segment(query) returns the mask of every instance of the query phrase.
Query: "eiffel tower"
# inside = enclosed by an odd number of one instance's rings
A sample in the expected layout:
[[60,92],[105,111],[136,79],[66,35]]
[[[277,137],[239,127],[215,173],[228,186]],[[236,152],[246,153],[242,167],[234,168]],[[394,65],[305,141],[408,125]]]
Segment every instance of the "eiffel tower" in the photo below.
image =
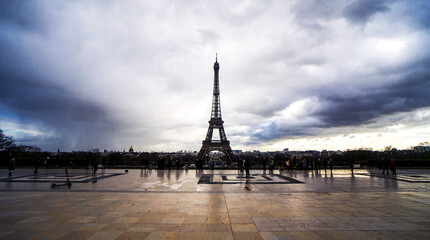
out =
[[[209,122],[209,126],[207,134],[205,139],[202,143],[202,147],[199,152],[197,158],[202,160],[210,151],[220,151],[224,153],[228,159],[229,163],[233,161],[234,157],[232,150],[230,146],[230,143],[227,139],[224,129],[223,125],[224,121],[222,120],[221,113],[220,97],[219,82],[219,64],[216,56],[216,61],[214,64],[214,81],[213,96],[212,105],[211,118]],[[220,130],[219,131],[220,140],[212,140],[214,129]]]

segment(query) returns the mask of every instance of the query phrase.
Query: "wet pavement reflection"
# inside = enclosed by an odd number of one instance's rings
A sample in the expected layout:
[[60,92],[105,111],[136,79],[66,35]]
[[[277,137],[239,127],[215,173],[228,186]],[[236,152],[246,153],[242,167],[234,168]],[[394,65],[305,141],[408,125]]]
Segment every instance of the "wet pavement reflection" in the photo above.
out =
[[[350,170],[319,171],[269,172],[253,170],[249,179],[234,170],[142,170],[138,169],[129,171],[108,169],[93,176],[88,170],[70,169],[72,187],[49,188],[52,181],[61,183],[64,179],[64,170],[58,169],[41,170],[36,178],[30,169],[18,169],[10,180],[7,176],[7,170],[0,172],[0,239],[409,239],[430,239],[430,172],[426,170],[399,170],[398,176],[383,176],[380,172],[357,169],[352,174]],[[209,181],[200,181],[205,176]]]

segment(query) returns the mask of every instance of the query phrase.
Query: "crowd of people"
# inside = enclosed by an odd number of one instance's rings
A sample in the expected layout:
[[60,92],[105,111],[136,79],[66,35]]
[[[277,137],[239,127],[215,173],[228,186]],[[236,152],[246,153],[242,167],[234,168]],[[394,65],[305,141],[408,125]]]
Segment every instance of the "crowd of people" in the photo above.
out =
[[[312,171],[330,170],[331,173],[336,162],[331,158],[321,158],[305,157],[299,160],[295,157],[287,158],[286,162],[280,161],[276,161],[272,156],[267,158],[264,158],[258,163],[262,165],[263,171],[265,171],[267,166],[270,173],[274,171],[276,163],[277,163],[279,171],[287,170],[288,171],[293,171],[298,168],[301,168],[305,171],[311,170]],[[391,172],[392,175],[397,175],[397,164],[394,158],[378,158],[377,160],[368,160],[368,167],[371,171],[375,167],[382,170],[382,175],[387,175]],[[157,169],[162,170],[166,168],[170,171],[173,167],[178,170],[182,168],[188,167],[188,165],[184,164],[177,158],[173,164],[171,157],[159,157],[157,161]],[[245,172],[246,177],[250,177],[250,171],[252,164],[250,159],[246,158],[241,158],[237,160],[238,172],[242,174]],[[104,162],[98,159],[96,155],[89,161],[88,166],[92,166],[93,173],[95,174],[100,166],[104,169]],[[50,160],[48,156],[46,159],[34,159],[34,174],[37,174],[39,166],[43,165],[48,168]],[[15,159],[10,152],[10,160],[8,165],[9,175],[11,177],[17,164]],[[146,158],[141,161],[142,169],[152,169],[152,163]],[[195,166],[196,170],[203,170],[205,163],[203,159],[196,159]],[[352,172],[354,171],[355,165],[355,160],[351,156],[349,159],[349,165]],[[211,159],[208,163],[213,170],[215,166],[215,162]]]

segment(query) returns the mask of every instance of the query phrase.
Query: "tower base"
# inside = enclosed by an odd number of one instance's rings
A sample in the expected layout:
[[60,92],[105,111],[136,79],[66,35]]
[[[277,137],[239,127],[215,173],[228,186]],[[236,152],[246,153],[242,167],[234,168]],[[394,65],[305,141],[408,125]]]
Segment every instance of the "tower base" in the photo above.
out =
[[212,141],[203,141],[203,144],[197,156],[197,159],[203,159],[209,152],[214,151],[219,151],[225,154],[228,159],[230,163],[234,161],[234,156],[232,150],[230,146],[229,141],[221,142],[223,141],[218,142]]

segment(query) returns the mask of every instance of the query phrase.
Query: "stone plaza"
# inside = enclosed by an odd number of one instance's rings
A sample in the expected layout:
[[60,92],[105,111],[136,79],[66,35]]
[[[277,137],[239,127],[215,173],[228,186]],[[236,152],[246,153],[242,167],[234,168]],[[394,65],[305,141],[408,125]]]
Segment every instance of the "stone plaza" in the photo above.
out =
[[397,239],[430,239],[430,171],[425,169],[400,169],[397,176],[383,176],[379,170],[355,169],[353,173],[349,170],[338,169],[331,171],[274,171],[251,170],[251,178],[247,178],[233,170],[132,170],[107,169],[94,175],[89,171],[81,169],[69,169],[69,178],[73,186],[59,186],[51,189],[51,183],[61,184],[66,181],[65,169],[40,169],[36,176],[31,169],[17,169],[9,179],[5,168],[0,171],[0,239],[190,239]]

